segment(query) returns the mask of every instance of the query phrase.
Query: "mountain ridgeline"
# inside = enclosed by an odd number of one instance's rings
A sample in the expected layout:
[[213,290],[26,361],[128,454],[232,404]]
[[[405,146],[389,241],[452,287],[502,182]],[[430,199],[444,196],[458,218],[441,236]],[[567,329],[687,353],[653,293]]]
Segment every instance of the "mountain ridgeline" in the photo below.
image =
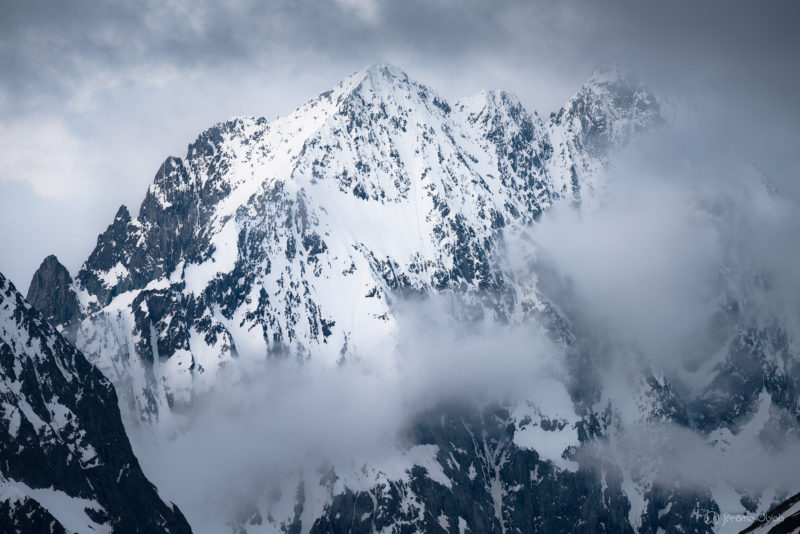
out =
[[[135,217],[122,205],[74,278],[51,256],[34,275],[28,300],[116,386],[124,416],[167,436],[185,423],[185,415],[219,385],[245,378],[251,363],[272,359],[312,362],[335,369],[356,360],[380,364],[399,336],[396,303],[410,297],[442,296],[453,302],[452,313],[463,323],[487,321],[538,328],[565,352],[584,374],[565,386],[566,407],[556,410],[542,406],[441,406],[419,416],[408,433],[412,461],[402,473],[391,475],[372,465],[350,476],[336,466],[300,480],[276,496],[252,496],[229,522],[234,533],[279,532],[712,532],[705,512],[720,513],[718,488],[655,484],[659,466],[627,466],[597,452],[621,430],[619,407],[589,378],[596,369],[582,332],[533,276],[522,276],[506,262],[508,240],[538,223],[557,202],[586,208],[602,202],[615,155],[635,137],[667,126],[658,98],[620,64],[603,65],[561,109],[544,120],[509,93],[488,91],[451,103],[394,66],[378,64],[357,73],[277,121],[241,117],[210,127],[189,146],[185,158],[169,157],[159,169]],[[793,429],[798,426],[798,364],[785,330],[776,321],[753,324],[741,310],[746,303],[726,294],[716,318],[722,360],[701,394],[685,395],[657,373],[643,367],[635,392],[640,421],[673,423],[717,440],[750,425],[775,425],[769,406],[779,406]],[[753,514],[773,506],[774,497],[732,487],[743,510]]]
[[[20,295],[9,281],[0,273],[0,407],[3,415],[0,421],[0,531],[10,533],[123,532],[138,533],[190,533],[190,527],[176,506],[162,500],[154,486],[146,479],[132,450],[121,419],[115,391],[111,383],[68,342]],[[58,277],[69,276],[60,269],[55,271]],[[64,316],[48,315],[49,320]]]
[[559,199],[579,202],[583,193],[602,187],[600,173],[610,153],[635,134],[663,123],[655,97],[629,78],[615,76],[615,68],[601,69],[565,107],[546,122],[508,93],[485,92],[451,104],[395,67],[379,64],[356,74],[278,121],[240,118],[211,127],[190,145],[185,159],[170,157],[161,166],[135,218],[122,206],[73,281],[46,261],[34,279],[54,279],[54,284],[32,283],[28,298],[48,314],[115,382],[130,384],[119,389],[143,420],[153,420],[213,385],[218,368],[235,359],[278,355],[339,361],[351,354],[380,353],[387,334],[395,328],[389,301],[401,292],[457,292],[464,297],[464,313],[510,321],[551,312],[534,287],[518,287],[498,262],[504,233],[528,226]]

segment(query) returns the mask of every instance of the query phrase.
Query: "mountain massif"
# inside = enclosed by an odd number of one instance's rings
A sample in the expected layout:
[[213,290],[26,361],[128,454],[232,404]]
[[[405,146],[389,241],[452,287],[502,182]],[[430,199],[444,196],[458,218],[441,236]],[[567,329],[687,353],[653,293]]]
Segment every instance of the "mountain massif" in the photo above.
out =
[[[525,273],[508,263],[509,247],[559,203],[586,210],[602,202],[614,155],[635,137],[667,126],[658,98],[617,63],[599,68],[567,104],[547,118],[529,113],[513,94],[488,91],[451,103],[393,66],[378,64],[359,72],[277,121],[241,117],[215,125],[198,136],[183,158],[170,157],[161,165],[136,215],[122,205],[75,277],[50,256],[35,274],[26,298],[61,334],[39,321],[36,326],[74,362],[67,369],[103,392],[102,401],[116,440],[126,443],[109,380],[115,385],[125,420],[168,437],[190,423],[192,410],[213,392],[245,379],[253,362],[276,359],[336,369],[358,361],[383,366],[399,342],[397,303],[416,298],[440,297],[461,324],[523,325],[540,332],[562,350],[574,372],[550,398],[566,399],[556,408],[547,399],[518,404],[442,404],[417,415],[407,429],[406,466],[396,470],[365,464],[358,469],[334,465],[298,479],[280,492],[247,498],[227,523],[234,532],[712,532],[708,512],[756,513],[772,506],[780,495],[740,488],[686,487],[676,481],[655,484],[663,467],[636,457],[635,463],[600,452],[633,421],[654,429],[666,421],[731,448],[772,428],[798,429],[798,361],[792,339],[779,321],[748,314],[748,290],[721,289],[710,353],[719,354],[702,386],[690,394],[644,365],[624,400],[602,388],[600,345],[548,290],[531,263]],[[89,464],[128,465],[153,516],[182,529],[180,513],[159,501],[132,459],[90,457],[74,459],[76,473]],[[99,496],[101,486],[76,484],[67,494],[96,501],[110,518],[122,513],[119,493]],[[100,455],[106,442],[95,441],[88,426],[82,438]],[[22,358],[19,348],[10,347],[9,362]],[[624,402],[634,405],[634,415],[622,415]],[[7,410],[4,422],[20,421]],[[14,297],[27,316],[34,312]],[[66,372],[52,364],[51,374]]]
[[[635,133],[662,122],[655,96],[610,69],[601,70],[549,123],[527,112],[516,98],[506,93],[484,92],[452,105],[396,68],[379,64],[356,74],[284,118],[269,123],[263,119],[240,118],[209,128],[190,146],[184,159],[169,157],[162,165],[135,218],[122,205],[74,281],[49,259],[36,274],[28,298],[45,310],[115,382],[143,420],[162,418],[214,385],[219,368],[232,360],[281,355],[337,362],[353,354],[381,353],[394,327],[389,301],[399,292],[451,292],[464,297],[464,313],[508,321],[548,312],[547,303],[537,296],[535,288],[518,285],[500,265],[503,235],[530,224],[560,198],[579,202],[584,189],[594,189],[609,152]],[[36,281],[55,280],[46,287]]]

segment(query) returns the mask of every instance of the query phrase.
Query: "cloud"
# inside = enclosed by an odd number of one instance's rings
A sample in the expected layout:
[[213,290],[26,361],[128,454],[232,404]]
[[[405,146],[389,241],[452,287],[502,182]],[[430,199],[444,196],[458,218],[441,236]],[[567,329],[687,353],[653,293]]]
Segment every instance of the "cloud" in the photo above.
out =
[[94,159],[91,152],[63,122],[46,117],[37,117],[5,124],[0,133],[0,153],[4,155],[0,160],[0,180],[16,180],[27,182],[42,197],[71,197],[87,183],[92,172],[91,166]]
[[[785,351],[763,364],[767,371],[773,363],[780,368],[796,354],[800,307],[797,247],[787,246],[800,226],[796,197],[777,186],[751,159],[753,152],[741,143],[739,132],[727,132],[715,111],[693,111],[693,117],[679,116],[670,129],[640,137],[617,157],[601,179],[610,182],[610,195],[595,209],[559,205],[530,230],[528,247],[542,290],[570,320],[579,343],[565,356],[573,383],[572,391],[602,409],[609,403],[616,417],[609,440],[599,442],[598,455],[615,460],[636,482],[711,489],[716,499],[724,497],[723,488],[737,488],[758,496],[766,488],[792,489],[798,473],[792,460],[800,450],[796,437],[797,417],[789,413],[793,401],[761,391],[756,411],[744,413],[726,429],[709,429],[691,406],[703,393],[735,406],[735,395],[750,395],[746,388],[737,390],[739,377],[706,389],[728,353],[731,338],[753,326],[776,328],[770,335],[787,335]],[[685,402],[689,413],[686,425],[649,418],[646,410],[652,400],[642,378],[652,373],[657,380],[667,379],[681,407]],[[734,318],[721,314],[733,297],[738,301]],[[778,375],[792,390],[790,370]],[[720,506],[738,506],[722,500]]]
[[[42,258],[53,251],[75,272],[121,202],[135,210],[160,163],[168,154],[180,155],[201,130],[233,115],[283,115],[348,74],[379,59],[394,62],[450,99],[486,88],[509,89],[545,118],[575,92],[595,65],[618,54],[630,57],[656,91],[680,105],[674,132],[642,140],[619,159],[612,175],[618,194],[595,214],[557,208],[532,231],[539,269],[551,271],[551,278],[542,277],[542,290],[573,317],[591,343],[602,330],[623,355],[644,354],[647,363],[666,372],[681,373],[682,361],[674,353],[705,347],[705,326],[719,295],[710,291],[723,259],[735,252],[738,270],[769,272],[772,283],[762,296],[763,306],[795,324],[800,316],[800,250],[792,245],[800,231],[797,139],[800,40],[795,29],[800,3],[778,0],[767,7],[751,2],[529,2],[340,0],[336,2],[170,1],[133,4],[93,1],[70,3],[34,0],[2,3],[0,17],[0,267],[23,290]],[[146,469],[165,493],[190,509],[217,512],[230,504],[222,495],[236,492],[250,472],[271,472],[306,455],[378,455],[418,407],[466,392],[513,397],[543,376],[569,380],[558,350],[530,332],[487,327],[475,333],[433,320],[439,310],[410,304],[401,323],[406,344],[387,368],[376,369],[359,362],[333,373],[269,366],[253,371],[254,381],[216,394],[184,435],[169,443],[156,442],[140,429],[133,432]],[[791,461],[756,448],[719,459],[696,433],[670,426],[665,435],[687,445],[662,455],[684,477],[741,464],[733,479],[746,482],[756,468],[774,474]],[[631,450],[661,450],[645,440],[648,428],[631,426],[625,442]],[[777,195],[765,195],[750,171],[754,161],[776,185]],[[624,398],[627,385],[604,383]],[[722,218],[711,217],[708,206],[723,207]]]
[[380,16],[380,11],[381,7],[378,0],[337,0],[337,3],[346,9],[354,13],[365,22],[372,25],[376,24]]
[[[398,477],[411,465],[404,455],[404,434],[416,416],[443,402],[470,402],[539,397],[544,407],[572,414],[567,395],[567,406],[555,406],[558,396],[551,394],[564,378],[559,349],[529,327],[511,327],[494,324],[466,325],[450,317],[445,311],[452,303],[434,296],[425,300],[415,299],[398,303],[396,347],[388,340],[382,353],[356,355],[341,366],[333,369],[313,359],[298,366],[295,360],[241,361],[246,379],[233,384],[221,382],[207,398],[199,399],[180,431],[170,437],[133,423],[127,425],[134,449],[148,477],[158,486],[164,497],[176,502],[198,532],[220,532],[233,511],[247,502],[267,503],[276,489],[293,497],[300,472],[315,478],[323,466],[333,466],[340,477],[369,468]],[[307,480],[310,490],[315,481]]]
[[[52,105],[88,88],[102,88],[108,83],[144,82],[138,77],[148,71],[170,69],[182,75],[233,66],[250,68],[311,58],[311,66],[332,62],[359,67],[379,59],[398,60],[421,75],[440,72],[439,82],[450,87],[492,81],[478,70],[487,66],[492,74],[525,84],[511,88],[527,99],[537,96],[524,88],[527,83],[568,91],[576,86],[592,67],[607,57],[622,54],[633,56],[652,74],[662,72],[661,82],[700,83],[725,89],[724,100],[743,92],[770,106],[790,103],[794,58],[799,47],[790,22],[799,8],[791,2],[778,2],[769,11],[746,2],[726,2],[650,4],[618,0],[601,5],[572,1],[558,4],[505,0],[488,4],[474,0],[387,2],[375,0],[344,0],[323,4],[304,0],[289,3],[240,0],[222,3],[173,0],[134,6],[91,1],[68,7],[52,2],[37,0],[23,3],[5,3],[2,9],[0,60],[4,73],[0,85],[13,97],[15,113],[33,103]],[[544,101],[541,111],[551,110],[567,96],[563,92]]]
[[564,205],[553,211],[532,233],[540,257],[565,277],[584,308],[583,315],[591,317],[614,337],[627,338],[650,354],[657,354],[695,332],[698,325],[707,321],[716,307],[711,292],[719,266],[720,246],[716,230],[705,218],[691,196],[662,182],[647,186],[627,184],[619,195],[597,212],[587,214]]
[[[627,476],[646,488],[651,483],[671,489],[710,491],[724,512],[733,513],[746,513],[738,501],[739,497],[732,501],[724,497],[736,495],[736,490],[759,501],[763,491],[765,496],[760,511],[771,505],[772,492],[794,491],[800,468],[795,460],[800,451],[800,442],[793,436],[783,436],[778,445],[773,442],[763,419],[759,420],[758,415],[748,415],[741,420],[742,428],[736,435],[727,430],[717,431],[708,436],[686,427],[667,422],[639,422],[616,429],[609,440],[595,443],[591,455],[587,449],[581,456],[589,465],[599,459],[612,460],[625,471]],[[769,410],[776,410],[767,397],[764,406]]]

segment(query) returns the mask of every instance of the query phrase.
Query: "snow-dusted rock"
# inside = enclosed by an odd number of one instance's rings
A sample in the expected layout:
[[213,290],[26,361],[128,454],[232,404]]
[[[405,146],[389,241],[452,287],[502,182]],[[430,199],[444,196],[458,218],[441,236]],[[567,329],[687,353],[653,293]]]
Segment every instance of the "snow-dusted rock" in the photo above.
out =
[[177,507],[161,499],[155,488],[144,476],[132,451],[121,420],[113,385],[22,298],[10,282],[0,273],[0,439],[0,529],[4,532],[139,532],[187,533],[191,530]]

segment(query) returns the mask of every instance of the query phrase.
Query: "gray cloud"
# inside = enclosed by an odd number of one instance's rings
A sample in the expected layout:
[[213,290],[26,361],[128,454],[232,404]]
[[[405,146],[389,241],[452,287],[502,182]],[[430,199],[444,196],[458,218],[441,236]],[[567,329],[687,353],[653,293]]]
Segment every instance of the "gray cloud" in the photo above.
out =
[[446,298],[434,298],[398,303],[399,347],[377,354],[358,354],[336,369],[310,361],[300,367],[292,360],[242,361],[244,378],[233,382],[222,380],[208,396],[198,399],[180,434],[166,438],[145,425],[127,424],[133,445],[145,471],[163,493],[179,505],[197,532],[222,532],[232,511],[246,502],[265,503],[276,488],[292,496],[298,482],[298,472],[310,477],[311,486],[323,465],[334,466],[338,477],[370,468],[401,476],[408,460],[402,456],[407,429],[419,414],[442,402],[474,402],[480,399],[535,399],[543,409],[556,407],[551,417],[573,411],[563,385],[559,350],[541,334],[522,328],[490,324],[469,327],[448,317]]
[[[642,346],[653,365],[677,374],[678,359],[670,360],[671,340],[683,338],[704,347],[692,325],[707,322],[715,303],[704,291],[719,265],[714,261],[735,235],[748,265],[771,273],[775,286],[765,299],[789,319],[798,318],[798,253],[793,246],[800,226],[796,208],[800,101],[794,93],[800,82],[800,42],[795,27],[800,8],[796,2],[585,2],[344,0],[325,4],[304,0],[296,2],[231,2],[177,1],[130,4],[111,2],[3,2],[0,8],[0,251],[0,269],[24,290],[40,259],[54,251],[74,273],[122,202],[135,210],[161,161],[169,154],[182,155],[188,142],[210,124],[234,115],[284,114],[360,67],[380,59],[394,62],[451,99],[485,88],[509,88],[545,116],[573,94],[595,65],[611,56],[628,55],[653,88],[679,105],[674,132],[644,141],[615,168],[626,193],[590,220],[565,212],[544,220],[533,235],[560,275],[569,277],[590,325],[611,326],[615,342]],[[490,336],[471,348],[454,343],[454,338],[426,336],[407,352],[421,356],[391,381],[385,375],[353,374],[323,382],[315,375],[273,383],[254,398],[263,406],[287,400],[317,419],[288,418],[278,410],[263,421],[263,411],[225,402],[159,458],[142,439],[141,452],[164,489],[196,499],[188,505],[202,508],[205,497],[179,485],[196,479],[156,475],[162,464],[175,460],[175,470],[197,473],[195,462],[226,457],[230,474],[248,470],[265,458],[280,465],[298,443],[270,441],[269,436],[284,434],[311,443],[330,434],[322,423],[353,430],[334,445],[343,450],[358,445],[368,448],[395,431],[413,409],[400,404],[433,400],[455,384],[444,380],[458,369],[460,384],[506,391],[512,378],[527,378],[533,371],[519,350],[533,340],[513,336],[502,343]],[[705,449],[689,463],[682,448],[664,462],[686,468],[685,479],[713,460],[721,472],[734,465],[767,465],[769,474],[788,464],[783,457],[760,464],[749,457],[720,460]],[[702,219],[693,205],[698,191],[731,205],[731,227],[724,233],[714,221]],[[762,212],[748,185],[750,162],[757,162],[781,192]],[[232,441],[221,440],[217,425],[231,413],[252,424],[229,429]],[[373,412],[364,400],[378,390],[392,400]],[[360,415],[359,429],[374,432],[366,441],[342,416]],[[229,474],[195,485],[230,488]],[[482,352],[503,354],[509,361],[485,361]],[[689,445],[699,444],[697,435],[676,429]],[[743,468],[734,478],[745,480],[755,475]],[[280,448],[264,455],[264,443]],[[239,454],[219,454],[233,445]],[[303,395],[323,388],[326,395]],[[438,351],[443,344],[459,350]]]
[[[322,4],[308,1],[292,2],[147,2],[134,5],[93,1],[67,4],[37,0],[28,3],[6,2],[1,23],[3,88],[15,101],[26,97],[37,103],[49,95],[73,97],[76,89],[158,76],[159,69],[183,74],[241,65],[249,69],[294,64],[303,58],[314,61],[297,67],[311,70],[324,61],[360,66],[385,56],[410,64],[425,64],[425,71],[446,71],[476,68],[476,59],[504,64],[505,69],[543,69],[543,72],[517,72],[523,79],[560,73],[557,77],[575,85],[596,62],[610,55],[625,54],[652,61],[654,71],[679,71],[681,80],[693,75],[712,84],[719,78],[741,82],[727,87],[727,92],[764,92],[764,98],[788,102],[797,75],[794,63],[799,49],[793,26],[799,8],[792,2],[772,2],[768,8],[745,2],[647,3],[618,0],[601,4],[585,2],[548,3],[507,0],[489,3],[472,0],[389,2],[381,0],[344,0]],[[487,77],[473,72],[470,77],[486,81]],[[675,79],[676,72],[667,72],[664,80]]]
[[[647,80],[664,94],[700,108],[715,122],[720,144],[734,142],[748,149],[784,192],[798,192],[793,177],[800,105],[793,94],[800,75],[794,64],[800,53],[800,43],[792,26],[800,7],[785,0],[765,6],[747,2],[694,2],[645,3],[623,0],[601,3],[452,0],[395,2],[383,0],[340,0],[336,2],[149,2],[133,4],[92,1],[68,3],[37,0],[0,3],[0,248],[16,252],[4,255],[0,268],[24,289],[45,248],[58,254],[74,271],[120,202],[136,207],[159,164],[169,154],[182,155],[187,144],[206,126],[234,115],[273,115],[286,113],[356,69],[378,60],[395,62],[451,99],[488,87],[516,91],[529,108],[546,115],[566,100],[600,61],[622,54],[631,58]],[[76,230],[69,238],[53,239],[51,230],[68,222]],[[19,241],[38,245],[18,248]]]

